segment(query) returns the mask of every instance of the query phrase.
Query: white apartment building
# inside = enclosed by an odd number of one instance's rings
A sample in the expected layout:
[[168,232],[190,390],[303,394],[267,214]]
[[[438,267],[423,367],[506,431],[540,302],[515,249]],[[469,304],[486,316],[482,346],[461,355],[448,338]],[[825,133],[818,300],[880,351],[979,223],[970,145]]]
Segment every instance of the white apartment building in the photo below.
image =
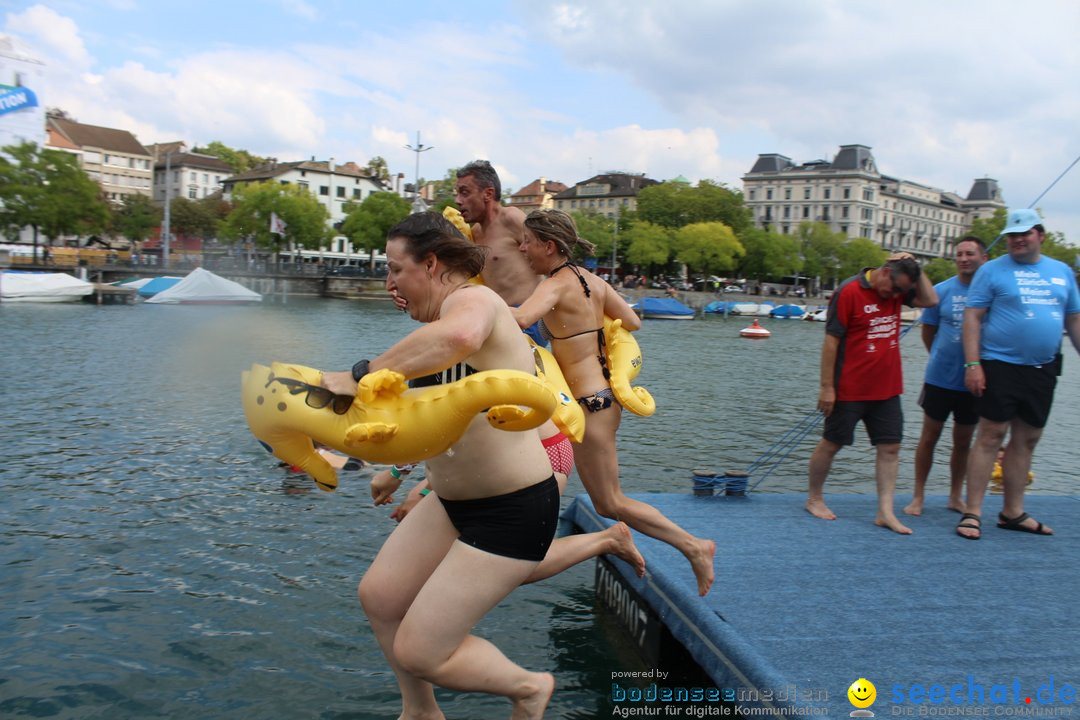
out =
[[[378,178],[368,173],[367,169],[351,161],[340,165],[335,165],[333,158],[327,161],[317,161],[313,158],[309,161],[289,162],[283,163],[273,162],[256,169],[228,177],[223,182],[226,199],[231,199],[232,189],[239,184],[256,182],[275,181],[284,184],[295,184],[307,190],[327,208],[329,215],[329,224],[334,228],[339,228],[347,216],[344,206],[350,202],[358,204],[375,192],[389,191]],[[337,236],[328,251],[347,253],[352,251],[345,236]]]
[[233,175],[229,165],[218,157],[197,153],[187,152],[185,143],[177,141],[168,143],[160,143],[147,146],[154,158],[153,199],[158,203],[164,203],[167,191],[171,199],[182,197],[191,200],[198,200],[218,192],[223,192],[225,179]]
[[74,153],[80,157],[82,167],[89,177],[101,185],[104,195],[111,202],[120,203],[126,195],[134,194],[151,195],[152,156],[129,131],[83,124],[63,116],[49,114],[46,120],[47,147]]
[[996,209],[1006,207],[996,180],[989,178],[976,179],[966,197],[917,183],[880,174],[869,146],[855,144],[842,146],[832,161],[816,160],[797,165],[788,157],[774,153],[760,154],[752,169],[743,178],[745,203],[752,212],[756,226],[790,234],[803,222],[819,221],[850,238],[864,237],[891,251],[903,250],[922,257],[945,257],[951,255],[955,241],[967,232],[973,220],[992,216]]
[[0,147],[26,142],[33,142],[40,146],[45,145],[45,114],[43,102],[37,95],[42,89],[46,65],[34,58],[31,50],[19,40],[9,35],[0,34]]

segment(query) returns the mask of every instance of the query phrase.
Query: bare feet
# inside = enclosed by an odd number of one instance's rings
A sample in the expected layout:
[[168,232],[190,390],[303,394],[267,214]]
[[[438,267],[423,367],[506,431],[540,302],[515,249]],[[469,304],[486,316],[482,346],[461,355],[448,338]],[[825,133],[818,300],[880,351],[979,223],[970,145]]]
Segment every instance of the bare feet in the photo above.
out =
[[533,673],[534,681],[532,692],[524,697],[514,700],[511,720],[537,720],[541,719],[554,691],[555,685],[555,678],[550,673]]
[[814,500],[808,499],[805,506],[806,510],[815,517],[827,520],[835,520],[837,517],[825,504],[823,500]]
[[906,535],[912,534],[912,530],[904,525],[893,515],[884,515],[879,513],[875,521],[876,526],[887,528],[899,534]]
[[914,516],[920,516],[922,513],[924,502],[924,497],[913,497],[912,501],[903,509],[903,513]]
[[697,581],[699,596],[705,596],[709,591],[714,580],[714,558],[716,549],[715,542],[711,540],[695,539],[695,549],[685,555],[690,562]]
[[637,577],[643,577],[645,570],[645,560],[634,544],[629,527],[623,522],[617,522],[603,532],[609,541],[606,553],[617,556],[633,567]]
[[947,503],[947,508],[955,512],[963,513],[967,510],[963,499],[959,498],[950,497]]

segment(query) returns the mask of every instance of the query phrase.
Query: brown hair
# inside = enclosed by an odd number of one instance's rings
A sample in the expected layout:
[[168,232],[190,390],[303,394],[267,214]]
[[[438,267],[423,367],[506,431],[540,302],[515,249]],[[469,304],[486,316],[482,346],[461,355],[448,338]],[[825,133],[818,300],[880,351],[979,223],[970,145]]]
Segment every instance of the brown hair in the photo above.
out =
[[388,232],[387,239],[401,238],[406,241],[406,251],[415,262],[423,262],[429,255],[433,255],[447,268],[447,272],[463,272],[470,278],[481,273],[486,259],[486,250],[467,240],[454,225],[440,214],[433,212],[420,212],[409,216]]
[[560,254],[572,259],[576,250],[586,255],[593,252],[595,246],[590,242],[578,236],[576,225],[571,217],[563,211],[551,209],[542,209],[531,212],[526,218],[524,224],[540,240],[546,242],[554,242]]

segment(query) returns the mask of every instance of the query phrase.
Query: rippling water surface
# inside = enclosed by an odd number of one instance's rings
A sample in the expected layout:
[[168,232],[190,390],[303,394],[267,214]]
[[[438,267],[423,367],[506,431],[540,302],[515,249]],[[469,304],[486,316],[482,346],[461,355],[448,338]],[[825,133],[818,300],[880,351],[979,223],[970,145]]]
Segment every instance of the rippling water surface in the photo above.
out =
[[[4,511],[0,518],[0,660],[0,717],[394,718],[399,707],[396,686],[355,599],[355,585],[393,524],[386,509],[370,507],[365,474],[346,474],[337,493],[297,492],[247,432],[239,403],[239,372],[252,362],[277,359],[328,368],[346,368],[359,357],[377,354],[414,325],[386,303],[294,301],[254,308],[56,305],[5,305],[0,310],[1,437],[6,452],[0,475]],[[649,321],[638,335],[647,361],[641,379],[661,407],[653,418],[624,420],[620,446],[625,486],[632,491],[686,491],[692,467],[743,469],[806,416],[815,399],[821,323],[766,321],[774,336],[765,342],[737,338],[745,320],[710,318],[691,323]],[[527,667],[555,671],[559,686],[548,717],[582,719],[611,714],[605,698],[613,671],[640,668],[593,601],[591,562],[549,580],[517,591],[484,620],[478,630]],[[1036,456],[1037,492],[1071,493],[1080,379],[1074,355],[1068,356],[1051,423]],[[910,487],[912,449],[918,432],[917,390],[926,356],[915,336],[904,340],[907,426],[900,490]],[[833,492],[873,492],[872,450],[862,438],[838,457],[828,489]],[[806,460],[817,433],[811,433],[758,491],[798,491],[804,488]],[[445,693],[439,696],[449,717],[503,717],[509,704],[493,698]],[[946,481],[936,472],[930,490],[942,493]]]

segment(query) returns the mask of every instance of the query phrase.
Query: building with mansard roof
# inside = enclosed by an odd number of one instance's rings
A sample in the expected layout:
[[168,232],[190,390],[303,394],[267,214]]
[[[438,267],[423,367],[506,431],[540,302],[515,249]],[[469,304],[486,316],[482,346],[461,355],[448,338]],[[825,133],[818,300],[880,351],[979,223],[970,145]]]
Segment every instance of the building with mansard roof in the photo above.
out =
[[869,145],[843,145],[832,160],[814,160],[797,165],[789,157],[775,153],[760,154],[750,172],[743,176],[745,204],[753,213],[755,225],[785,234],[793,233],[800,222],[822,222],[850,238],[864,237],[891,251],[906,251],[921,257],[946,257],[952,254],[955,241],[969,230],[974,220],[992,216],[997,209],[1006,207],[998,182],[990,178],[976,178],[966,197],[916,182],[880,173]]

